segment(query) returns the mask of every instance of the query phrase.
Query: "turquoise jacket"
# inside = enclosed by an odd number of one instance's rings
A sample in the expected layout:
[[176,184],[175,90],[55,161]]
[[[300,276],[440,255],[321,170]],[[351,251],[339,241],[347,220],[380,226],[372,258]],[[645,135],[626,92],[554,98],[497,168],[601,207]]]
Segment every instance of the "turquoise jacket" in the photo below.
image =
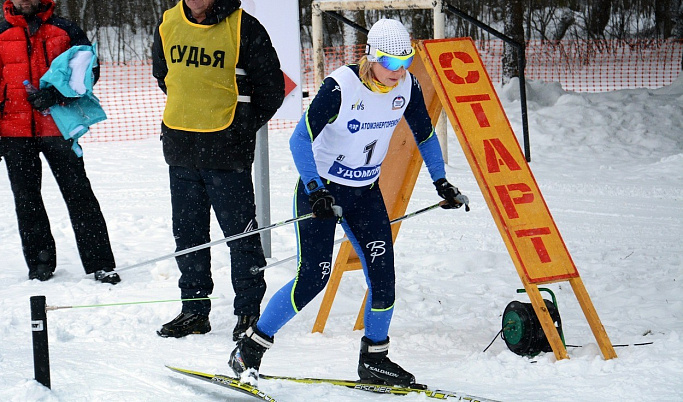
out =
[[90,126],[107,118],[106,114],[100,104],[99,100],[93,93],[94,78],[92,68],[97,65],[96,44],[91,46],[87,45],[74,46],[54,59],[49,70],[40,78],[40,88],[53,87],[66,97],[77,98],[76,100],[63,105],[57,104],[50,108],[51,114],[57,126],[65,139],[73,139],[73,151],[80,157],[83,153],[81,148],[78,144],[78,139],[89,131]]

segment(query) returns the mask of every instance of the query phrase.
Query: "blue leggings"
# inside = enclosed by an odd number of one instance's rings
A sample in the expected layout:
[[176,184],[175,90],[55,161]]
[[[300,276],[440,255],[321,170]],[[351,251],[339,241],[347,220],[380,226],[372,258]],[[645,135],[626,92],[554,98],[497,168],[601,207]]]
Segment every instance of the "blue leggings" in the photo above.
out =
[[[354,249],[360,258],[369,290],[369,295],[365,309],[365,335],[376,343],[386,340],[393,311],[395,293],[394,253],[390,223],[381,192],[377,184],[356,188],[329,182],[324,185],[335,198],[335,203],[343,208],[342,226]],[[258,329],[267,335],[272,336],[323,290],[329,279],[332,266],[333,246],[336,223],[333,219],[324,220],[312,218],[296,223],[296,230],[298,245],[298,267],[296,277],[274,294],[264,311],[257,325]],[[297,185],[294,203],[296,217],[312,212],[303,184],[300,179]]]

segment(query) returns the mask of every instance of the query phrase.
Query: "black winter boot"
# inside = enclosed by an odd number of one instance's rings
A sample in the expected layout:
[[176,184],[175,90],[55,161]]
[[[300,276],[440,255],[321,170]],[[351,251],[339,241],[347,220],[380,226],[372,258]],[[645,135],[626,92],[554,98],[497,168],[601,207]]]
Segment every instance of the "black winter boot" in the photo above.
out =
[[229,363],[239,381],[257,387],[259,375],[259,370],[262,357],[266,350],[272,347],[274,339],[260,332],[255,325],[247,329],[244,336],[237,342],[237,346],[232,352],[230,356]]
[[161,329],[157,331],[157,334],[162,337],[170,337],[179,338],[184,337],[190,334],[203,334],[211,331],[211,328],[208,316],[190,313],[185,313],[181,312],[178,316],[171,321],[163,325]]
[[98,270],[94,273],[94,279],[100,282],[114,285],[122,281],[120,277],[116,272],[114,272],[113,268],[104,269]]
[[415,377],[397,364],[393,362],[388,358],[389,338],[382,342],[376,343],[364,336],[361,341],[361,348],[358,369],[358,374],[361,380],[377,384],[400,386],[406,387],[415,384]]
[[238,318],[237,323],[233,330],[233,341],[237,341],[243,337],[247,329],[249,328],[257,322],[259,318],[259,315],[252,316],[246,315],[239,315]]
[[44,266],[40,266],[32,270],[29,270],[29,279],[37,279],[40,281],[46,281],[53,277],[54,273],[53,269]]

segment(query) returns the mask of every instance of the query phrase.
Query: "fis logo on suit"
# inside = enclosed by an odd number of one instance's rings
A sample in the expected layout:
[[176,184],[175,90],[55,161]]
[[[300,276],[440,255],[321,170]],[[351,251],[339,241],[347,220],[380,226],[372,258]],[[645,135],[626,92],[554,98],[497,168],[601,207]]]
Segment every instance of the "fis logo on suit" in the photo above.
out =
[[364,105],[362,99],[359,99],[358,101],[351,106],[351,110],[361,111],[364,110]]
[[392,102],[392,110],[397,110],[403,108],[406,102],[405,98],[402,96],[398,96],[394,98]]
[[350,132],[354,134],[360,130],[361,124],[358,120],[354,119],[347,123],[347,128]]

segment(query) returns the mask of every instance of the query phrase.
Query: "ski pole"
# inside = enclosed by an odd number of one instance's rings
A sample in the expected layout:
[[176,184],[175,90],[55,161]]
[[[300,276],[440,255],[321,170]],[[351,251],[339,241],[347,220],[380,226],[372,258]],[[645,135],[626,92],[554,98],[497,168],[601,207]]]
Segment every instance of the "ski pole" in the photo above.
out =
[[179,256],[203,249],[249,236],[266,231],[274,229],[278,227],[305,220],[313,217],[312,213],[275,223],[268,226],[239,233],[225,238],[189,248],[173,253],[142,262],[116,270],[118,272],[138,267],[144,265]]
[[[408,214],[402,216],[390,221],[390,225],[416,216],[447,204],[445,200],[440,202],[421,209]],[[275,262],[264,267],[252,267],[249,271],[254,275],[255,275],[262,271],[276,266],[295,259],[298,255],[293,255],[282,260]],[[348,239],[344,237],[335,240],[333,244],[336,245]]]

